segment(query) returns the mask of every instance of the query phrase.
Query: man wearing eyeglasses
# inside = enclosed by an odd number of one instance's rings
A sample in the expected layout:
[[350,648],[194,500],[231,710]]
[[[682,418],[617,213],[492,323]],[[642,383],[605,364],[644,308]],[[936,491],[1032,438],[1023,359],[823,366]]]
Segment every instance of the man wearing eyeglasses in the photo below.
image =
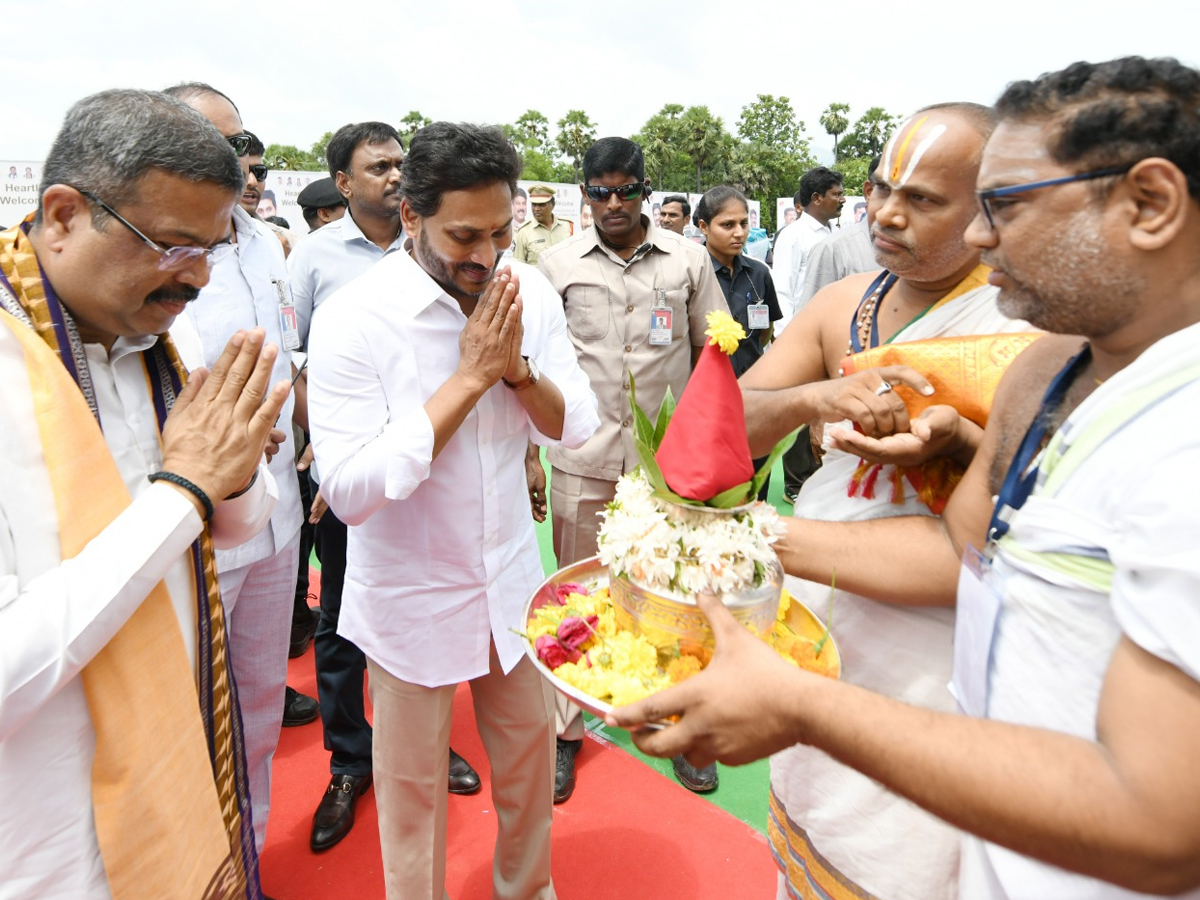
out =
[[205,285],[216,258],[229,252],[228,222],[244,179],[233,152],[211,124],[176,100],[150,91],[119,90],[93,95],[72,106],[48,154],[37,213],[0,236],[0,501],[0,771],[6,794],[0,817],[0,868],[5,898],[195,898],[222,884],[222,897],[260,896],[256,851],[245,822],[249,804],[224,616],[215,576],[213,551],[249,540],[271,515],[275,487],[262,459],[264,444],[288,392],[286,378],[269,385],[278,348],[264,344],[262,329],[237,332],[209,372],[195,369],[204,359],[195,331],[181,313]]
[[[639,145],[621,137],[607,137],[598,141],[584,154],[582,200],[593,216],[594,227],[542,252],[537,264],[563,298],[571,339],[599,402],[601,427],[585,446],[574,451],[555,446],[546,453],[552,466],[551,495],[555,554],[561,567],[597,553],[598,514],[614,496],[617,478],[640,464],[633,442],[633,420],[628,401],[633,380],[642,409],[656,411],[668,388],[679,399],[705,340],[706,315],[713,310],[729,311],[706,251],[695,243],[655,225],[641,210],[650,190]],[[575,756],[581,747],[584,729],[581,711],[562,696],[558,697],[559,737],[555,792],[556,803],[567,800],[575,787]]]
[[[1060,898],[1126,900],[1147,895],[1200,898],[1200,772],[1194,762],[1200,735],[1200,592],[1200,491],[1194,478],[1180,477],[1200,455],[1200,160],[1200,73],[1173,60],[1132,58],[1085,64],[1010,85],[996,106],[1000,121],[986,148],[977,181],[982,208],[965,235],[991,266],[1003,309],[1051,331],[1017,359],[1001,383],[980,447],[941,519],[893,518],[850,526],[794,521],[784,553],[798,568],[818,558],[866,592],[899,603],[958,603],[953,689],[963,715],[918,709],[855,687],[782,671],[737,636],[719,607],[707,604],[719,636],[714,666],[679,691],[615,717],[625,723],[683,712],[682,725],[638,742],[657,755],[681,751],[743,762],[798,740],[814,745],[975,835],[965,839],[959,896],[966,898]],[[764,727],[752,731],[737,726],[747,708]]]
[[[270,802],[270,772],[285,709],[287,661],[297,571],[302,514],[291,425],[295,405],[289,396],[279,420],[281,441],[269,464],[281,495],[267,528],[249,542],[218,554],[217,561],[223,603],[230,623],[231,649],[241,708],[256,840],[261,850],[265,838]],[[295,312],[288,287],[286,266],[280,242],[264,224],[237,206],[228,224],[236,252],[215,264],[209,283],[186,311],[200,335],[209,364],[231,333],[240,328],[261,327],[282,352],[298,348]],[[202,114],[233,144],[246,175],[250,142],[235,104],[226,96],[207,84],[187,83],[165,90]],[[291,380],[290,351],[280,353],[274,364],[274,378]]]

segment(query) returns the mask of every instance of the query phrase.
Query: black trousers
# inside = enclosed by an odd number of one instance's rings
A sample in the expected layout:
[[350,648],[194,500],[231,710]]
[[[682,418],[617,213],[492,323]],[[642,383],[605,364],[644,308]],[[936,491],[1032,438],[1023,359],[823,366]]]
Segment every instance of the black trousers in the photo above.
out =
[[792,447],[782,456],[785,481],[784,489],[786,495],[794,497],[808,478],[820,468],[821,462],[813,450],[809,429],[805,427],[800,430]]
[[366,718],[363,692],[366,667],[365,655],[355,644],[337,634],[346,565],[347,527],[328,509],[316,526],[315,547],[321,566],[321,617],[314,639],[314,647],[319,705],[324,732],[324,747],[331,752],[331,774],[361,776],[371,773],[372,729]]

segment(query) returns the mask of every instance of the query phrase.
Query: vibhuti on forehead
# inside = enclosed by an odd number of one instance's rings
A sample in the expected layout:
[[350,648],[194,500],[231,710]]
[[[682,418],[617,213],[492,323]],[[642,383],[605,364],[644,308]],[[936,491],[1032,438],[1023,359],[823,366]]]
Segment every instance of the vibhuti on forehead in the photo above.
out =
[[910,152],[910,145],[928,121],[930,115],[926,114],[916,118],[908,119],[888,143],[882,167],[883,175],[893,187],[903,187],[913,174],[924,155],[947,132],[947,126],[943,123],[938,124],[929,129]]

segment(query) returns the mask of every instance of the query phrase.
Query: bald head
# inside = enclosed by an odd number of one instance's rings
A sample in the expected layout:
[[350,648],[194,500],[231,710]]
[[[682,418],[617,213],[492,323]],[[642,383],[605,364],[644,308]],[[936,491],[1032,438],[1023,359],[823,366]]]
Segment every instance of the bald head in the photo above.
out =
[[883,151],[881,163],[871,177],[872,191],[869,206],[873,220],[872,237],[878,263],[899,275],[920,282],[937,283],[967,274],[978,262],[979,252],[965,243],[963,235],[978,210],[975,195],[976,179],[984,146],[995,124],[990,109],[969,103],[947,103],[928,107],[914,114],[897,129]]
[[[229,138],[243,133],[243,126],[239,110],[230,98],[222,92],[204,83],[198,82],[187,82],[165,89],[163,93],[176,98],[198,112],[210,121],[224,137]],[[249,157],[243,154],[239,159],[245,179],[249,174]]]

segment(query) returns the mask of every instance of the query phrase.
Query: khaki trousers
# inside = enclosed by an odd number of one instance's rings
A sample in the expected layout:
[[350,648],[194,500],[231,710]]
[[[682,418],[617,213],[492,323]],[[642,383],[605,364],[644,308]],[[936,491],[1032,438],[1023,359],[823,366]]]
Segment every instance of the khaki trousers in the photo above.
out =
[[[387,900],[445,900],[448,755],[451,716],[456,685],[430,688],[401,681],[368,657],[369,686],[374,712],[373,767]],[[550,875],[550,840],[555,753],[550,708],[538,671],[524,657],[506,677],[503,673],[492,644],[489,674],[469,681],[478,727],[492,770],[491,792],[499,830],[494,853],[492,897],[496,900],[557,900]]]
[[[564,567],[597,554],[597,538],[600,522],[598,515],[613,498],[617,482],[571,474],[552,467],[550,504],[552,517],[554,549],[559,567]],[[546,689],[554,699],[557,735],[564,740],[581,740],[584,735],[584,724],[580,708],[547,684]]]

